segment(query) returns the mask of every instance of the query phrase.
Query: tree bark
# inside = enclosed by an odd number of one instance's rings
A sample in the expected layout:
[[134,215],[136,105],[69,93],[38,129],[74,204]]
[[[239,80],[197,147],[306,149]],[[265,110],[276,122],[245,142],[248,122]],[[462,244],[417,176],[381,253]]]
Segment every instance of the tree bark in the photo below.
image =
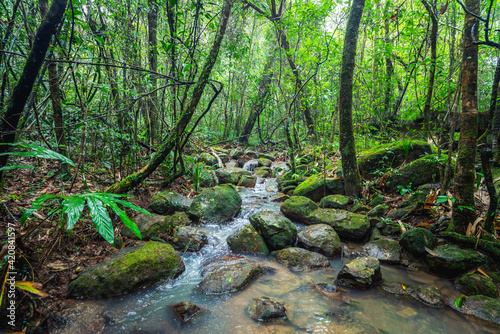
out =
[[[464,21],[463,38],[462,79],[462,111],[460,120],[461,127],[457,163],[457,173],[455,178],[454,195],[456,200],[453,205],[452,216],[452,221],[450,225],[450,230],[456,232],[464,234],[469,223],[474,223],[476,217],[474,196],[475,176],[475,163],[478,126],[477,75],[478,77],[478,46],[473,42],[477,38],[479,22],[474,16],[466,13]],[[479,16],[480,8],[479,0],[466,0],[465,5],[468,10]]]
[[364,8],[365,0],[353,0],[351,10],[347,24],[342,57],[342,64],[340,76],[339,101],[339,119],[340,141],[340,149],[342,161],[342,166],[344,178],[344,189],[347,196],[359,196],[361,191],[361,182],[357,163],[354,137],[352,119],[353,73],[354,75],[356,49],[358,36],[359,27]]
[[[158,51],[157,50],[157,30],[158,14],[157,16],[158,6],[156,0],[148,0],[149,7],[148,16],[148,38],[149,46],[148,50],[149,60],[149,66],[150,70],[156,72],[158,63],[157,58]],[[150,140],[149,145],[153,147],[156,137],[156,112],[157,94],[154,93],[149,96],[148,105],[148,131]],[[152,74],[151,79],[152,90],[156,89],[157,85],[157,79],[156,75]]]
[[[43,19],[36,33],[33,45],[18,82],[14,88],[7,105],[7,109],[0,125],[0,143],[14,143],[19,120],[23,112],[24,107],[33,87],[34,83],[42,65],[52,37],[55,34],[64,14],[67,3],[67,0],[54,0],[47,14]],[[0,168],[7,164],[8,156],[3,154],[0,158]],[[0,145],[0,153],[10,152],[10,146],[6,145]],[[0,171],[0,179],[2,176],[2,171]]]
[[158,167],[170,153],[174,147],[178,144],[196,110],[206,85],[208,84],[211,71],[216,62],[220,47],[227,25],[234,0],[224,0],[223,6],[217,32],[213,44],[198,81],[194,86],[191,98],[187,104],[185,109],[175,126],[157,151],[153,156],[149,163],[136,173],[130,175],[120,182],[113,185],[106,190],[107,193],[115,193],[119,194],[126,193],[136,187]]

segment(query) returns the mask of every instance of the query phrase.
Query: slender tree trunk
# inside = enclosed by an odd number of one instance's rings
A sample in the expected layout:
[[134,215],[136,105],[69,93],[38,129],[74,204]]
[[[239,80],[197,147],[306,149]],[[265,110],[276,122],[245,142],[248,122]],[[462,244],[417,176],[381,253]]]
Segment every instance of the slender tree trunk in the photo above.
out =
[[[475,178],[475,163],[478,126],[477,78],[478,74],[478,46],[472,42],[477,39],[479,22],[475,17],[466,13],[464,21],[463,38],[462,80],[462,111],[460,121],[461,127],[457,163],[457,173],[455,178],[454,195],[456,200],[453,205],[452,216],[452,221],[450,225],[450,230],[464,234],[468,225],[474,223],[476,217],[475,208],[474,192]],[[480,4],[479,0],[466,0],[465,5],[468,10],[478,16],[480,12]]]
[[[149,5],[148,18],[148,38],[149,46],[148,50],[149,60],[149,67],[151,71],[157,72],[157,38],[158,6],[156,0],[148,0]],[[153,146],[156,138],[156,114],[157,94],[154,93],[149,96],[148,103],[148,130],[150,142],[150,146]],[[152,74],[151,80],[151,84],[153,91],[157,86],[157,79],[156,75]]]
[[492,90],[489,109],[490,131],[491,138],[492,142],[492,148],[493,152],[496,152],[498,144],[497,139],[500,128],[500,103],[498,95],[499,90],[500,78],[500,56],[497,60],[496,68],[494,78],[492,85]]
[[253,104],[251,108],[249,117],[242,132],[241,133],[238,141],[242,144],[248,144],[248,138],[250,135],[257,119],[263,111],[265,102],[270,91],[270,85],[272,80],[273,74],[272,69],[274,62],[274,57],[271,51],[268,59],[264,69],[261,81],[259,85],[258,91]]
[[385,14],[386,16],[384,20],[385,32],[384,42],[386,47],[385,54],[386,77],[385,80],[386,84],[385,91],[384,104],[384,108],[383,117],[386,118],[390,115],[390,110],[392,94],[392,77],[394,73],[394,68],[393,64],[391,60],[391,42],[389,37],[390,31],[390,25],[389,10],[391,6],[391,1],[387,0],[385,7]]
[[[14,89],[8,102],[6,112],[3,116],[0,126],[0,143],[14,143],[18,124],[25,105],[33,87],[34,83],[42,65],[52,37],[57,32],[57,27],[61,21],[67,5],[67,0],[54,0],[47,14],[43,19],[36,33],[33,45],[18,82]],[[0,157],[0,168],[5,166],[8,159],[7,154]],[[10,152],[10,146],[6,145],[0,145],[0,153]],[[0,180],[2,176],[2,171],[0,171]]]
[[198,81],[194,86],[191,98],[187,104],[185,109],[175,126],[152,158],[149,163],[136,173],[130,175],[122,181],[113,185],[106,190],[107,193],[126,193],[136,187],[158,167],[179,142],[196,110],[206,85],[208,84],[211,71],[216,62],[220,47],[227,25],[234,0],[225,0],[223,6],[217,32],[209,55],[206,60]]
[[342,64],[340,76],[339,101],[339,118],[340,140],[340,148],[344,178],[344,189],[347,196],[359,196],[361,191],[361,182],[357,163],[352,120],[352,99],[353,77],[355,65],[355,58],[359,27],[364,8],[365,0],[353,0],[351,10],[347,24],[342,57]]

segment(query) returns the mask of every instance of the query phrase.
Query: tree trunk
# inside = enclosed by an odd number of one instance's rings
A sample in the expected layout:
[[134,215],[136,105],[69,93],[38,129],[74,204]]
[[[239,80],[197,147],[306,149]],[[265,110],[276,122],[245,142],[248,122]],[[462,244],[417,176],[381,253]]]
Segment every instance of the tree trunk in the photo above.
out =
[[177,145],[196,110],[205,87],[208,84],[211,71],[216,62],[220,47],[227,25],[234,0],[224,0],[223,6],[217,32],[209,55],[206,60],[198,81],[194,86],[192,96],[185,109],[175,126],[148,164],[136,173],[130,175],[120,182],[113,185],[106,190],[107,193],[115,193],[119,194],[126,193],[136,187],[158,167],[170,153],[175,146]]
[[[390,110],[392,94],[392,77],[394,73],[394,67],[390,57],[391,57],[391,42],[389,37],[390,31],[390,21],[389,14],[390,16],[391,1],[387,0],[385,7],[385,14],[386,16],[384,20],[385,32],[384,42],[386,47],[385,54],[386,78],[385,77],[386,84],[385,91],[384,104],[384,108],[383,117],[387,119],[390,115]],[[362,59],[359,60],[362,62]]]
[[[158,6],[155,0],[148,0],[149,5],[148,18],[148,38],[149,46],[148,50],[149,60],[149,67],[152,72],[157,72],[157,53],[158,55],[157,46],[157,28],[158,14],[157,16]],[[150,142],[149,145],[153,147],[156,137],[156,112],[157,94],[154,93],[149,96],[148,103],[148,130]],[[156,89],[157,85],[157,76],[151,73],[151,82],[152,90]]]
[[355,58],[359,27],[364,8],[365,0],[353,0],[351,10],[347,24],[342,57],[342,64],[340,76],[339,101],[339,118],[340,140],[340,147],[342,162],[342,166],[344,177],[344,189],[347,196],[359,196],[361,191],[361,182],[357,163],[354,137],[352,119],[352,99],[353,77],[355,65]]
[[257,94],[251,108],[249,117],[242,132],[241,133],[238,141],[242,144],[248,144],[248,138],[250,135],[257,119],[260,115],[263,110],[266,99],[269,94],[270,90],[270,86],[273,76],[272,67],[274,63],[274,57],[271,51],[268,60],[263,71],[261,82],[260,82]]
[[495,152],[498,144],[497,139],[500,128],[500,103],[498,99],[498,95],[500,80],[500,56],[497,60],[496,68],[494,78],[492,85],[492,90],[489,109],[489,113],[490,133],[492,142],[492,146],[493,152]]
[[[457,171],[455,179],[454,194],[456,200],[453,205],[452,216],[452,222],[450,225],[450,230],[464,234],[468,225],[474,223],[476,215],[475,210],[474,192],[475,180],[475,163],[478,126],[477,78],[478,72],[478,46],[472,42],[477,38],[479,22],[475,17],[466,13],[464,21],[463,38],[462,80],[462,111],[460,121],[461,127],[457,163]],[[479,15],[480,9],[479,4],[479,0],[466,0],[465,5],[468,10],[474,14]]]
[[[67,0],[54,0],[47,14],[42,21],[36,33],[33,45],[18,82],[14,89],[8,103],[6,112],[3,116],[0,126],[0,143],[14,143],[17,131],[17,126],[27,100],[30,94],[37,76],[43,63],[44,59],[53,35],[57,32],[57,27],[61,21],[67,5]],[[8,159],[7,154],[0,157],[0,168],[5,166]],[[0,153],[10,152],[10,146],[6,145],[0,145]],[[2,171],[0,171],[0,179],[2,176]]]

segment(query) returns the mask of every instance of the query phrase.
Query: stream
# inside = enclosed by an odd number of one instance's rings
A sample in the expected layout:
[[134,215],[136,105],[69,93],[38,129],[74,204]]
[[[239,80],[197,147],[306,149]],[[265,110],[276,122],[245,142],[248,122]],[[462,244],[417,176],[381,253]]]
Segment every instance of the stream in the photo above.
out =
[[[278,194],[275,179],[258,179],[255,189],[244,189],[240,191],[243,203],[241,211],[233,221],[226,225],[202,225],[209,237],[209,243],[198,253],[187,253],[183,255],[186,271],[176,279],[162,285],[117,298],[100,300],[112,320],[106,325],[104,333],[163,333],[167,334],[184,333],[209,334],[222,333],[240,334],[247,333],[455,333],[498,333],[498,327],[493,327],[477,319],[460,314],[447,307],[440,309],[428,307],[408,297],[393,295],[385,292],[379,287],[364,291],[350,290],[340,299],[329,299],[310,288],[312,284],[323,282],[333,284],[337,273],[348,259],[339,257],[330,260],[333,269],[319,270],[303,273],[294,273],[276,261],[274,256],[247,256],[252,259],[264,262],[266,266],[275,269],[258,278],[241,292],[219,296],[203,295],[197,291],[197,285],[201,281],[200,268],[205,261],[231,253],[225,239],[249,223],[248,216],[265,209],[279,212],[279,203],[271,202]],[[446,297],[455,298],[461,295],[449,280],[421,272],[407,270],[396,266],[382,265],[382,273],[384,281],[415,285],[428,284],[439,287]],[[288,320],[281,320],[265,323],[254,321],[245,312],[253,297],[268,296],[284,303],[287,310]],[[187,324],[180,323],[172,313],[170,306],[183,301],[189,301],[205,309],[203,313],[197,315]],[[359,251],[362,245],[347,243],[351,250]]]

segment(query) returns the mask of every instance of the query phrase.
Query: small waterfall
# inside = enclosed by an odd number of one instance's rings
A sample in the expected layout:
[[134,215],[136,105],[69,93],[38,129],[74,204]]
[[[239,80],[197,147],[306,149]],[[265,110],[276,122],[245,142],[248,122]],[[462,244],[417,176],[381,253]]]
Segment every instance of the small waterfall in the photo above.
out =
[[258,160],[254,159],[248,161],[244,164],[243,169],[244,169],[253,173],[258,165]]

